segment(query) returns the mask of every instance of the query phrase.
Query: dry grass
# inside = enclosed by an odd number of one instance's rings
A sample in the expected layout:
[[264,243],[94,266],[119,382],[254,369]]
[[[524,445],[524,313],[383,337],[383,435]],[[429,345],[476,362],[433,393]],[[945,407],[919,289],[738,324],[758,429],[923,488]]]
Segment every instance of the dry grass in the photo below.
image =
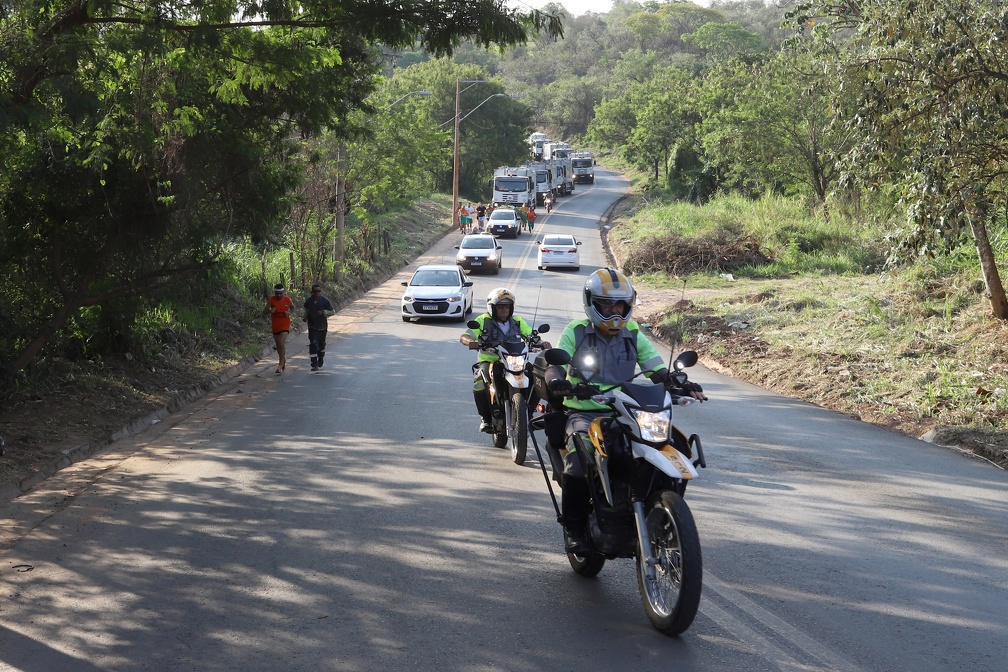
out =
[[[787,277],[726,280],[718,267],[713,273],[686,274],[682,268],[706,269],[710,255],[693,244],[680,244],[681,234],[671,233],[662,246],[650,242],[649,276],[635,276],[642,297],[637,319],[651,322],[662,339],[697,350],[712,365],[754,384],[916,436],[933,431],[935,442],[959,445],[1008,467],[1008,323],[993,318],[982,286],[966,276],[939,273],[928,267],[912,267],[898,272],[842,275],[800,273]],[[642,239],[635,238],[620,224],[639,214],[630,208],[622,216],[617,208],[608,240],[618,264],[625,257],[638,258]],[[741,235],[739,250],[720,253],[726,260],[750,255],[750,239]],[[663,260],[657,254],[666,248],[675,251]]]

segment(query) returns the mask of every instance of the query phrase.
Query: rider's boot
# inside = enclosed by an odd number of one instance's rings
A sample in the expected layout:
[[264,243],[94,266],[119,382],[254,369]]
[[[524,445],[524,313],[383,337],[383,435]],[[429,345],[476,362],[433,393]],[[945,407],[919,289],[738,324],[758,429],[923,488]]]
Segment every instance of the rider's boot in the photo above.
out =
[[474,390],[474,399],[477,410],[481,417],[481,421],[479,431],[485,433],[493,433],[492,413],[491,412],[488,396],[485,389],[480,391]]
[[585,478],[571,476],[564,473],[563,479],[561,507],[564,530],[565,552],[583,556],[591,552],[592,548],[587,538],[586,528],[590,506],[590,495]]

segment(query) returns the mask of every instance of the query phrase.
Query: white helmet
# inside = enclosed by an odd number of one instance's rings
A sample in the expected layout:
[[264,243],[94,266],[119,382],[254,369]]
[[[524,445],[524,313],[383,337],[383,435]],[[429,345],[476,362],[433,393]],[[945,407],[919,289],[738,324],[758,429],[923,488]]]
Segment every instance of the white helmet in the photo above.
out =
[[515,297],[511,291],[503,287],[498,287],[490,292],[487,298],[487,310],[491,317],[496,318],[494,308],[498,305],[509,305],[511,308],[508,318],[512,317],[514,313]]
[[[584,306],[587,317],[603,334],[614,335],[621,331],[629,319],[635,305],[636,293],[628,278],[620,271],[610,268],[598,269],[587,278],[584,289]],[[605,315],[598,309],[605,304],[611,304],[622,301],[626,306],[618,315]]]

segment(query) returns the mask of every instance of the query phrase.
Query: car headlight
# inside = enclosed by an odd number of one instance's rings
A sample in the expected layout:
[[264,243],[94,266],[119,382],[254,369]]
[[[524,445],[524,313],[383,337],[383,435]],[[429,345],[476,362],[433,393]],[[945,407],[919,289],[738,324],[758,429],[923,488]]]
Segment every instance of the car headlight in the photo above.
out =
[[405,302],[409,303],[413,302],[413,298],[412,297],[408,295],[404,295],[402,300]]
[[446,298],[447,302],[452,303],[459,302],[463,300],[463,297],[460,295],[451,295]]
[[639,425],[641,432],[641,436],[645,441],[654,442],[667,441],[669,436],[669,429],[671,422],[671,409],[664,409],[658,412],[648,412],[637,409],[630,408],[629,411]]

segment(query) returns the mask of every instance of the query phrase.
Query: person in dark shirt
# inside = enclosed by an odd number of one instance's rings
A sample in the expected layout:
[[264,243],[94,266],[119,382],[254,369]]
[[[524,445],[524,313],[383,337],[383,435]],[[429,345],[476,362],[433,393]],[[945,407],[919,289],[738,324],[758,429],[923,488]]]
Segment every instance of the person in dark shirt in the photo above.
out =
[[329,299],[322,295],[322,287],[317,283],[312,286],[311,294],[304,303],[305,314],[303,320],[307,323],[309,340],[309,349],[312,371],[316,371],[323,367],[328,323],[328,317],[336,313]]

